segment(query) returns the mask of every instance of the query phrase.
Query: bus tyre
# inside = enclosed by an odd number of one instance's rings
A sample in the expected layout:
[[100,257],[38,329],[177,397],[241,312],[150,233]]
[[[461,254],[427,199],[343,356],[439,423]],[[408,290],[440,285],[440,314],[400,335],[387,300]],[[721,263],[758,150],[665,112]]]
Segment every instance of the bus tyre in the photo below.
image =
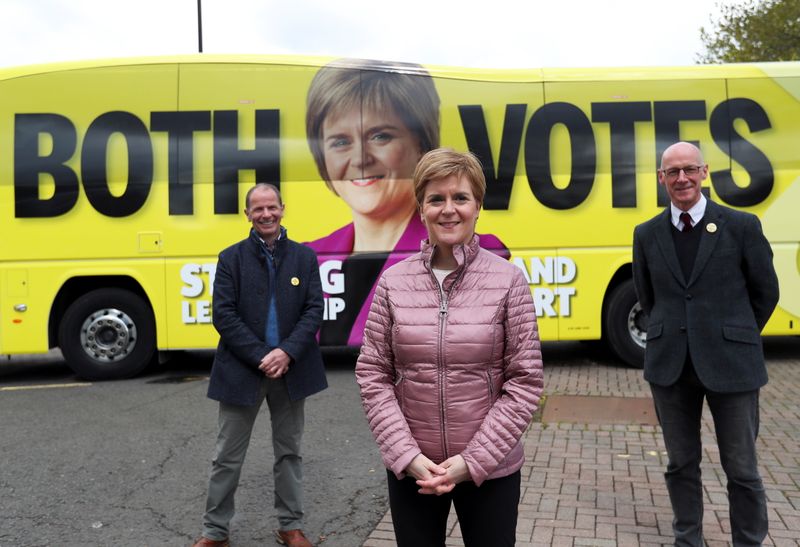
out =
[[155,352],[155,327],[153,313],[147,303],[134,293],[121,289],[99,289],[84,294],[68,307],[59,325],[58,335],[59,345],[68,365],[81,377],[91,380],[121,379],[133,376],[142,371],[153,359]]
[[605,311],[603,330],[605,339],[612,352],[626,364],[635,368],[642,368],[644,361],[644,351],[646,340],[647,314],[641,309],[636,296],[633,281],[629,279],[616,286],[609,295]]

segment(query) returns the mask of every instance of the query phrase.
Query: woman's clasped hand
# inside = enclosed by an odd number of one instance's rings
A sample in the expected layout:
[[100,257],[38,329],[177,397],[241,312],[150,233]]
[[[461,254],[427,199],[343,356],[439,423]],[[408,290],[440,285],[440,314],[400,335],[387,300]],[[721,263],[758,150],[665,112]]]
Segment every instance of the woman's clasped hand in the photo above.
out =
[[446,460],[440,464],[436,464],[420,453],[414,459],[406,469],[407,473],[416,479],[416,483],[420,486],[419,493],[440,495],[452,491],[455,485],[470,478],[469,471],[464,458],[460,455],[456,455]]

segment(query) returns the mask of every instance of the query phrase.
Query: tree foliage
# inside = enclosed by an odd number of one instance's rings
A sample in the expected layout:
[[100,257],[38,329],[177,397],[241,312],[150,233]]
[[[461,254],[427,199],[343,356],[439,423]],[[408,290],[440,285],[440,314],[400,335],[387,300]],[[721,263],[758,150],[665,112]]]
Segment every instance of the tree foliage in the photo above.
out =
[[716,21],[713,17],[711,25],[700,30],[705,52],[696,56],[698,63],[720,63],[800,60],[800,0],[746,0],[739,4],[716,4],[719,11]]

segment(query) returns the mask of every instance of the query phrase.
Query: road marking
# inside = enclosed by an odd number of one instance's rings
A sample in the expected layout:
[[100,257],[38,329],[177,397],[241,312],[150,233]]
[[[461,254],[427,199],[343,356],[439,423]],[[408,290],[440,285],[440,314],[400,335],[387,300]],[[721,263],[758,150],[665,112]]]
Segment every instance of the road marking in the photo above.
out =
[[26,390],[49,389],[67,388],[82,387],[87,387],[92,385],[92,383],[70,383],[68,384],[52,384],[38,385],[20,386],[16,386],[0,387],[0,391],[21,391]]

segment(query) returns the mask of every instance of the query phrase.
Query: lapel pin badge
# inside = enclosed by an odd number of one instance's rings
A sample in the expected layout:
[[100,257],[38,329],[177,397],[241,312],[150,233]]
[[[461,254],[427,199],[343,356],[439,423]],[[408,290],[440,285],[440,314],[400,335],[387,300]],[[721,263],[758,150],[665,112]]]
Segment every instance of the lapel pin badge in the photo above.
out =
[[709,233],[713,233],[717,231],[717,227],[715,223],[711,222],[706,225],[706,229]]
[[298,286],[300,283],[300,281],[298,277],[292,277],[290,281],[293,286]]

